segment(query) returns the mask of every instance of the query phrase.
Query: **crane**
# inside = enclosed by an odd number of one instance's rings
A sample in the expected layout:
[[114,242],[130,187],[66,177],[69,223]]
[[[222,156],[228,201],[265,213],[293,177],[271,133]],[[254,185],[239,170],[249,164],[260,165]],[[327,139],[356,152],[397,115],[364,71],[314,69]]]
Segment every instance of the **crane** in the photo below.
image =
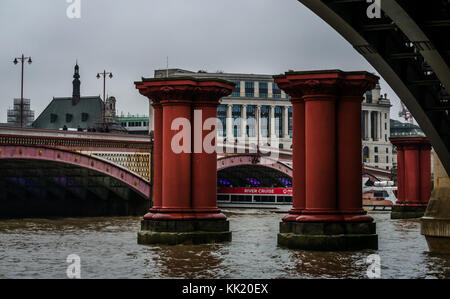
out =
[[413,124],[414,123],[414,119],[412,115],[404,104],[403,102],[400,102],[402,107],[401,111],[398,114],[399,117],[403,117],[404,118],[406,122]]

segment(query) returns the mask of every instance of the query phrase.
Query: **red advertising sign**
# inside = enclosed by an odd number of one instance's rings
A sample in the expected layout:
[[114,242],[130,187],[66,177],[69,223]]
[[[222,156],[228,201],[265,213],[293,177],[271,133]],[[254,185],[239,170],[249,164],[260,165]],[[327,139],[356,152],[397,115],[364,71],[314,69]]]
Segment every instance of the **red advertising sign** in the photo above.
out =
[[246,188],[238,188],[224,187],[222,188],[218,188],[218,193],[221,194],[231,194],[252,195],[281,195],[292,196],[292,188],[250,188],[252,187]]

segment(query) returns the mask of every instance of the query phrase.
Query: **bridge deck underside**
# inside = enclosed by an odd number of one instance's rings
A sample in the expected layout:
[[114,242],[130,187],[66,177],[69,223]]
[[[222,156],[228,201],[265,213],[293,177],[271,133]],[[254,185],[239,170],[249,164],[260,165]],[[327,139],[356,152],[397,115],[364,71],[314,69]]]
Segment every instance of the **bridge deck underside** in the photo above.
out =
[[60,217],[91,216],[110,216],[141,215],[145,213],[149,207],[149,201],[126,185],[118,180],[85,168],[55,162],[20,159],[2,159],[0,163],[0,218],[21,217],[45,217],[56,216]]
[[[292,182],[292,178],[282,172],[275,170],[272,168],[266,167],[259,165],[241,165],[243,166],[238,166],[226,168],[218,171],[218,177],[219,183],[221,179],[229,182],[231,186],[236,187],[245,187],[249,186],[264,187],[287,187],[283,180]],[[250,183],[250,179],[254,179],[261,183],[256,185]]]

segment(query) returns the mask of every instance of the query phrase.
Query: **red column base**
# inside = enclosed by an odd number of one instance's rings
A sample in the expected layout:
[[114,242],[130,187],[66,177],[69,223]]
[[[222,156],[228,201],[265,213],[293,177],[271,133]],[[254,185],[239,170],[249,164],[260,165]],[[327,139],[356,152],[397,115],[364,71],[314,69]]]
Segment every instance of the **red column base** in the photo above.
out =
[[426,207],[429,205],[426,203],[419,203],[413,202],[415,203],[409,202],[400,202],[402,203],[397,203],[392,206],[413,206],[422,207]]
[[161,208],[151,208],[148,213],[144,215],[143,219],[147,220],[151,220],[153,216],[157,214],[160,209]]
[[313,211],[305,209],[300,216],[296,218],[296,222],[372,222],[375,220],[371,216],[367,215],[367,212],[363,210],[359,210],[355,211],[351,210],[347,211],[339,210],[331,210]]
[[284,217],[282,219],[283,222],[295,222],[297,218],[301,215],[304,210],[305,209],[292,209],[288,211],[288,214],[290,215],[287,215]]
[[227,217],[218,209],[175,209],[161,208],[153,213],[149,213],[144,216],[144,220],[225,220]]

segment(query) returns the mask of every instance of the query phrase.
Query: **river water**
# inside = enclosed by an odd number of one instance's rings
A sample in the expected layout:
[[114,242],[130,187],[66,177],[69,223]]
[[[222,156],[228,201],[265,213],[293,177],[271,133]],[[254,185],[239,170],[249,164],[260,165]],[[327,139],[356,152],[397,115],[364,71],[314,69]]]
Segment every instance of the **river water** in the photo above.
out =
[[279,221],[283,215],[266,210],[242,209],[229,209],[224,212],[229,217],[233,238],[232,242],[225,244],[206,245],[152,246],[137,245],[135,236],[140,227],[140,217],[38,219],[0,220],[0,278],[67,278],[66,271],[69,264],[65,261],[69,254],[78,254],[81,259],[81,278],[366,278],[368,265],[366,261],[368,256],[375,253],[380,256],[381,266],[381,278],[450,278],[450,256],[440,256],[429,253],[425,239],[420,233],[420,224],[418,220],[390,220],[389,213],[372,214],[376,221],[379,238],[379,251],[369,250],[354,252],[316,252],[300,251],[278,248],[276,243]]

